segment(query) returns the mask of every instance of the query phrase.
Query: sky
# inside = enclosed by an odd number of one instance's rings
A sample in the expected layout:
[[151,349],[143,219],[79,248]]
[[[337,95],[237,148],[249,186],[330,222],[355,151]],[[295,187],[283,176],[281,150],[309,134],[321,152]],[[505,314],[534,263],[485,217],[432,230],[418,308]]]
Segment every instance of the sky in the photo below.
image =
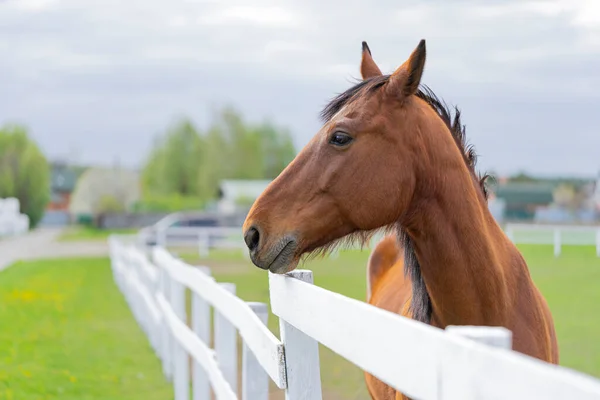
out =
[[600,168],[600,0],[415,1],[291,0],[215,1],[207,0],[0,0],[0,123],[23,123],[50,159],[65,158],[73,162],[109,165],[116,160],[132,168],[142,165],[155,137],[181,117],[189,117],[201,128],[209,125],[215,109],[228,105],[236,107],[248,121],[259,122],[268,119],[291,130],[298,150],[320,129],[319,111],[332,97],[348,88],[359,75],[361,42],[366,39],[381,70],[387,74],[403,63],[422,38],[427,40],[427,58],[423,81],[448,103],[461,109],[469,140],[480,154],[480,168],[503,175],[523,171],[541,175],[567,175],[596,176]]

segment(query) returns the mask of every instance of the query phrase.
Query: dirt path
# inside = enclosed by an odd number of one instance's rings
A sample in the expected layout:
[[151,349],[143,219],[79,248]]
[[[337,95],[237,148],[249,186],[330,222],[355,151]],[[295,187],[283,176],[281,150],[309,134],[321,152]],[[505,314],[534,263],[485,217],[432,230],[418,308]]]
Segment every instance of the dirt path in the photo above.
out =
[[39,228],[25,235],[11,238],[5,238],[0,241],[0,271],[18,260],[28,260],[44,258],[98,256],[104,256],[108,255],[108,244],[104,241],[88,241],[66,242],[58,242],[57,239],[62,232],[62,228]]

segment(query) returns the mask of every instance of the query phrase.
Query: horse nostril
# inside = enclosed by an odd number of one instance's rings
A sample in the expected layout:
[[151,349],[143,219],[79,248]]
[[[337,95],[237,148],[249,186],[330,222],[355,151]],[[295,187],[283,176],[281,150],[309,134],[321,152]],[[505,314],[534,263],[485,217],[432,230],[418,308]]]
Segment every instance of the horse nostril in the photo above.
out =
[[252,227],[245,233],[244,238],[245,242],[251,252],[256,250],[258,246],[260,237],[259,233],[257,229],[253,227]]

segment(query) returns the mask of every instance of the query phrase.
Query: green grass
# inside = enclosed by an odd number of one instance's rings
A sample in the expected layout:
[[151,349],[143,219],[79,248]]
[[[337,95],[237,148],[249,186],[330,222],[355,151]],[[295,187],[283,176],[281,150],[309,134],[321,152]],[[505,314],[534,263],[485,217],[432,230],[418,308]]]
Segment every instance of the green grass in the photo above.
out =
[[552,313],[559,341],[560,364],[595,376],[600,378],[600,343],[597,338],[600,331],[600,258],[596,257],[594,247],[577,247],[565,246],[559,259],[552,256],[552,246],[521,246],[522,252],[528,263],[532,275],[535,282],[548,302]]
[[106,241],[111,234],[133,234],[138,232],[134,229],[124,229],[106,230],[85,226],[74,226],[67,229],[59,236],[58,241],[86,241],[93,240]]
[[19,263],[0,273],[0,399],[33,400],[61,399],[68,400],[102,399],[147,400],[172,398],[172,390],[163,377],[159,361],[152,352],[146,338],[135,322],[123,298],[113,282],[108,259],[87,259],[51,260]]
[[[519,246],[527,261],[534,280],[546,298],[553,313],[559,341],[561,365],[600,377],[600,343],[597,339],[600,327],[600,258],[596,258],[594,247],[564,247],[560,258],[554,258],[552,246]],[[345,251],[336,259],[315,260],[300,267],[313,270],[315,284],[356,299],[365,300],[366,287],[365,268],[369,252]],[[197,265],[208,265],[218,281],[236,283],[238,296],[248,301],[269,302],[267,274],[253,266],[238,253],[213,252],[208,260],[198,260],[197,256],[181,254],[182,258],[186,259]],[[354,366],[323,346],[320,346],[321,369],[324,398],[368,399],[362,372]],[[270,314],[269,326],[274,332],[278,332],[278,319]]]

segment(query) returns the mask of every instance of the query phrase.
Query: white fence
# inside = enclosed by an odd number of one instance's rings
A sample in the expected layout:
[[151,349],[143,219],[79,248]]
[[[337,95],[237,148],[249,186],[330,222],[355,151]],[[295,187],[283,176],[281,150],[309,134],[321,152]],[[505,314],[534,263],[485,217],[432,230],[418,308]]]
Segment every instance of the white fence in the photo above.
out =
[[138,233],[137,240],[141,245],[154,244],[163,247],[196,247],[200,256],[207,257],[211,248],[228,249],[238,249],[247,255],[246,247],[241,232],[241,227],[166,227],[168,228],[152,230],[148,229],[143,229]]
[[[156,245],[167,248],[175,248],[179,247],[196,248],[200,257],[209,257],[211,249],[217,249],[241,250],[243,256],[248,258],[248,253],[247,246],[243,239],[241,227],[168,227],[155,230],[143,229],[137,234],[137,242],[141,245]],[[367,247],[371,247],[383,237],[383,233],[376,233]],[[330,254],[331,258],[336,258],[340,253],[337,249]]]
[[0,197],[0,237],[5,236],[12,236],[26,233],[29,229],[29,216],[20,213],[20,204],[18,198],[9,198],[1,199]]
[[[150,233],[143,231],[139,232],[138,239],[140,244],[148,243],[149,240],[163,247],[195,247],[201,257],[208,257],[212,248],[225,249],[236,249],[241,251],[244,257],[248,256],[247,247],[244,242],[241,233],[241,227],[234,228],[228,227],[172,227]],[[566,225],[522,224],[508,223],[504,229],[509,238],[516,244],[540,244],[553,245],[555,256],[560,256],[563,245],[595,246],[598,257],[600,257],[600,226]],[[378,233],[372,239],[367,247],[372,248],[381,238],[384,234]],[[335,259],[339,253],[336,249],[330,256]]]
[[563,245],[592,246],[596,246],[596,254],[600,258],[600,226],[571,225],[554,225],[532,224],[506,224],[505,231],[508,237],[516,244],[545,244],[554,246],[554,252],[555,256],[560,256]]
[[[241,399],[263,400],[268,398],[269,377],[291,399],[322,399],[318,347],[319,342],[403,393],[417,399],[586,399],[600,400],[600,381],[568,369],[545,363],[510,350],[512,334],[503,328],[483,327],[450,327],[444,331],[388,312],[313,285],[311,271],[295,271],[287,275],[269,275],[270,299],[273,314],[279,318],[281,339],[274,336],[266,327],[267,309],[263,303],[247,303],[235,296],[234,285],[217,283],[206,268],[188,266],[159,247],[153,249],[152,260],[135,244],[117,236],[109,238],[114,278],[163,365],[165,376],[174,383],[175,400],[210,399],[209,386],[218,399],[238,399],[236,330],[243,340],[242,382]],[[210,347],[210,306],[214,307],[214,349]],[[191,291],[191,322],[187,322],[186,289]],[[191,372],[188,355],[193,360]]]

